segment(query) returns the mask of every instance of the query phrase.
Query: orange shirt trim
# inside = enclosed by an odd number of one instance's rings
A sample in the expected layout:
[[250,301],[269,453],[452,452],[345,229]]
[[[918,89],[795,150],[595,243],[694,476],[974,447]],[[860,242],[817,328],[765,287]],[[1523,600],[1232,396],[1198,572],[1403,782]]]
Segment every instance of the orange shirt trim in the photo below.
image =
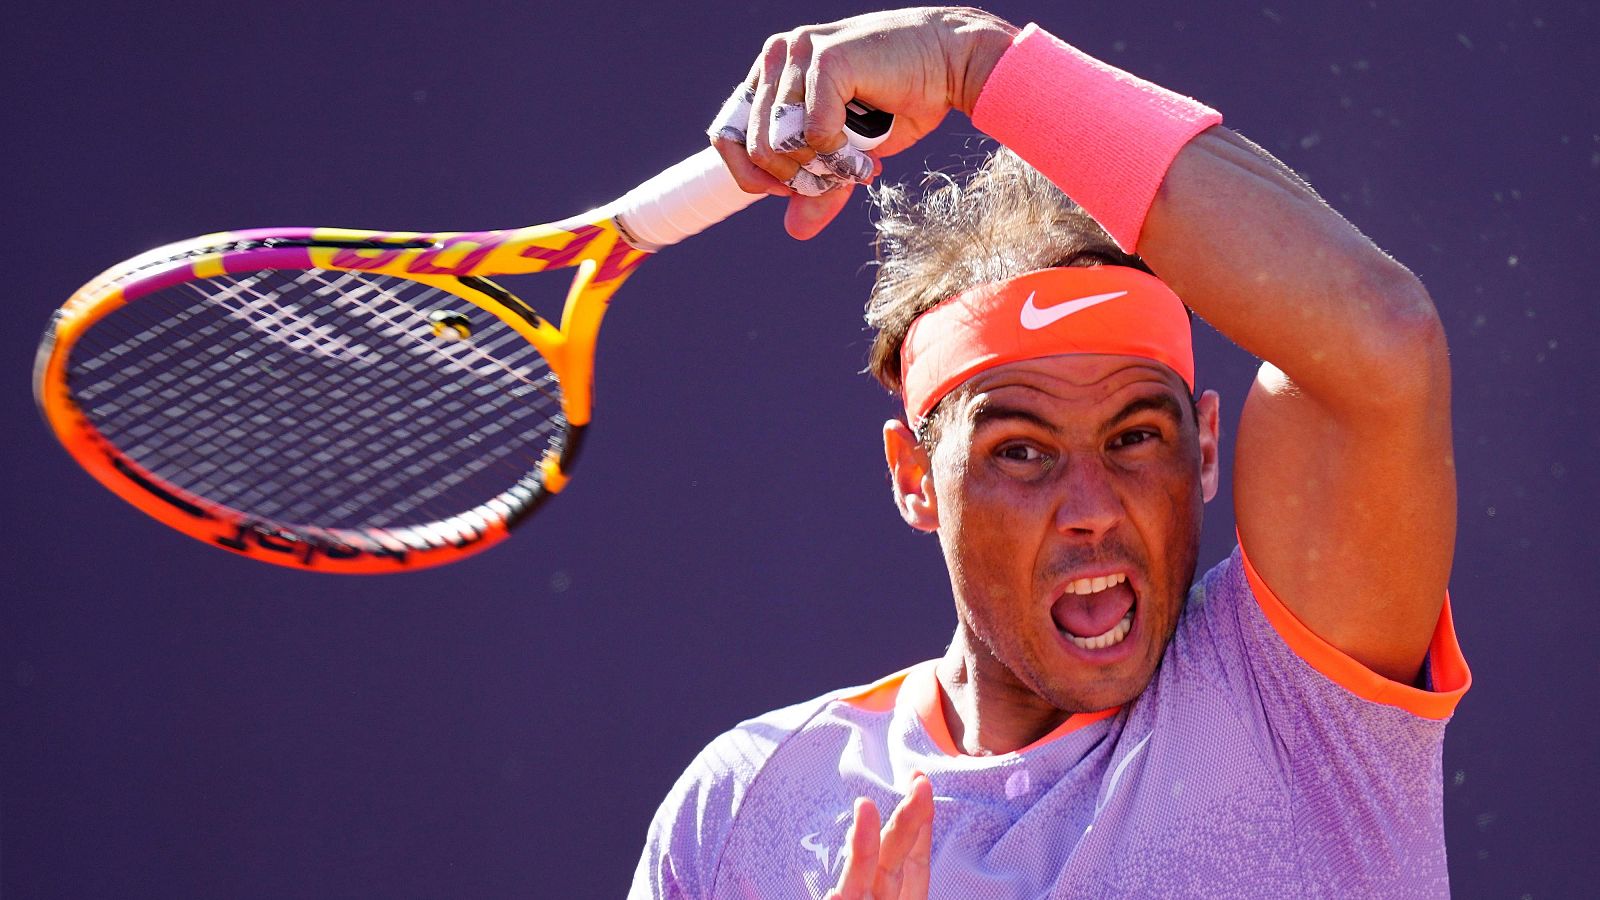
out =
[[1256,571],[1245,554],[1241,543],[1241,557],[1251,590],[1267,620],[1294,653],[1326,677],[1362,699],[1404,709],[1422,718],[1441,719],[1449,717],[1471,684],[1471,674],[1457,640],[1447,594],[1428,652],[1428,664],[1434,688],[1430,691],[1393,681],[1372,671],[1316,634],[1279,600]]

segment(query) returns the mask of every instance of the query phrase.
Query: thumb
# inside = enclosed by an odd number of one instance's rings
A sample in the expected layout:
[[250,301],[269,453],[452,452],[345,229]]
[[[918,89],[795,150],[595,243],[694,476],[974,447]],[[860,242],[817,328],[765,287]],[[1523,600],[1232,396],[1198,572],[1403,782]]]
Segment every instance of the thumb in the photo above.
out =
[[854,189],[854,184],[846,184],[817,197],[796,196],[791,198],[785,214],[785,228],[791,236],[800,240],[808,240],[822,231],[839,213],[847,203]]

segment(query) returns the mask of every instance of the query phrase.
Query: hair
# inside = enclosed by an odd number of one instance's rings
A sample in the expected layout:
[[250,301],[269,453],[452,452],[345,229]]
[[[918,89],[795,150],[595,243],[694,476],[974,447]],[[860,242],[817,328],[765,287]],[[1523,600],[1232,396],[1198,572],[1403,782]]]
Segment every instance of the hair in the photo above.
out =
[[[1151,271],[1139,257],[1123,252],[1099,224],[1050,181],[1004,146],[989,154],[976,169],[961,179],[942,172],[928,172],[916,197],[903,185],[883,185],[872,190],[877,274],[866,308],[866,321],[875,331],[867,369],[890,393],[901,393],[901,347],[914,320],[932,307],[968,289],[1043,268],[1069,266],[1118,265]],[[942,401],[922,424],[927,430],[943,408]],[[930,441],[931,431],[918,435]]]

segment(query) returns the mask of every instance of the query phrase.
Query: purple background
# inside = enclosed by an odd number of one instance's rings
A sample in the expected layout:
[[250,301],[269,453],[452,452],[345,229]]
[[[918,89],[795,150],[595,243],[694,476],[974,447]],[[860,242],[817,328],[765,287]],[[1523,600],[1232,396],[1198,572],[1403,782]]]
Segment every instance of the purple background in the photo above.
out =
[[[620,295],[600,344],[598,418],[572,488],[505,546],[457,567],[377,580],[315,577],[246,562],[167,531],[115,499],[75,468],[40,423],[27,388],[34,343],[50,311],[99,268],[161,242],[225,228],[282,224],[464,230],[552,220],[606,200],[700,145],[697,133],[770,32],[859,10],[859,6],[716,1],[678,10],[661,4],[397,3],[162,4],[162,13],[28,3],[7,13],[4,267],[13,326],[3,338],[6,546],[0,619],[0,885],[6,896],[621,896],[653,808],[694,751],[735,720],[938,655],[955,621],[935,544],[899,524],[887,494],[877,428],[894,404],[862,375],[868,225],[859,204],[809,245],[785,238],[772,201],[649,264]],[[1260,4],[1107,3],[994,5],[1017,23],[1033,17],[1097,55],[1205,100],[1311,180],[1333,204],[1425,280],[1442,311],[1453,349],[1461,525],[1452,596],[1475,680],[1445,747],[1446,828],[1459,897],[1577,896],[1597,882],[1596,565],[1596,203],[1600,178],[1596,10],[1586,2],[1278,3]],[[1201,344],[1201,384],[1221,390],[1231,427],[1253,366],[1242,353],[1210,334]],[[938,138],[889,163],[891,178],[949,165],[972,148],[970,124],[954,115]],[[1218,560],[1232,543],[1230,511],[1211,507],[1202,564]],[[561,279],[521,287],[535,305],[559,301]]]

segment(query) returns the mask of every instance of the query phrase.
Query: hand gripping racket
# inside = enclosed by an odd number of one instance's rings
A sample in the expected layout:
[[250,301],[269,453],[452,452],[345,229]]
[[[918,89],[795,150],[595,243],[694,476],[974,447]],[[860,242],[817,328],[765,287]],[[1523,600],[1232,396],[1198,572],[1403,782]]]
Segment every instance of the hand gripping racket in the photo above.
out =
[[[597,210],[555,223],[502,231],[424,233],[292,228],[223,232],[160,247],[114,267],[75,293],[56,313],[41,343],[34,371],[35,398],[53,431],[75,460],[110,490],[164,524],[206,542],[257,559],[325,573],[397,572],[452,562],[493,545],[567,482],[592,415],[594,342],[609,299],[643,260],[760,199],[740,190],[710,147]],[[575,268],[558,327],[487,276],[529,273]],[[852,133],[887,132],[881,114]]]

